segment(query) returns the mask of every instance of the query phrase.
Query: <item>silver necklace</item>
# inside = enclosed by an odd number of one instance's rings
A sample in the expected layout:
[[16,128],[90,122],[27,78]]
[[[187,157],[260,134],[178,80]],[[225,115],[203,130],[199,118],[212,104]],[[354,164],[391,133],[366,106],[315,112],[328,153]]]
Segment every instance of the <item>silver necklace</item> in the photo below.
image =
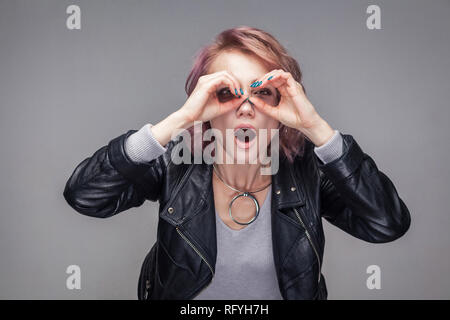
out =
[[[265,189],[269,186],[271,185],[271,183],[257,190],[253,191],[242,191],[235,188],[226,183],[219,173],[218,173],[217,169],[213,163],[213,167],[214,171],[221,182],[226,186],[232,190],[239,193],[235,196],[234,196],[229,205],[229,214],[232,220],[238,224],[243,225],[248,225],[254,221],[255,221],[259,214],[260,208],[259,204],[257,200],[252,194],[255,193],[259,192]],[[254,203],[256,208],[255,215],[250,221],[242,223],[233,218],[232,211],[232,205],[234,201],[241,197],[248,197],[253,200]]]

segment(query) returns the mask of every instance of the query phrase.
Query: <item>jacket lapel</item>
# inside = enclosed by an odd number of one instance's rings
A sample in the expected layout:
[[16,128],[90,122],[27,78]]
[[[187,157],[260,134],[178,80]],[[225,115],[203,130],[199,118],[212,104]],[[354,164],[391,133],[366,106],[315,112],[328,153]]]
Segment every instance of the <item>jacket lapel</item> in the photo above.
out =
[[[214,270],[217,256],[217,246],[215,212],[214,199],[212,183],[213,166],[203,163],[190,165],[185,174],[180,180],[180,185],[174,188],[175,192],[162,211],[163,218],[175,226],[180,226],[189,238],[210,263]],[[305,196],[302,188],[294,175],[292,165],[286,161],[280,161],[279,171],[272,177],[272,196],[271,215],[274,260],[278,276],[280,278],[280,260],[286,253],[287,248],[293,244],[288,241],[295,241],[298,228],[291,225],[286,225],[286,220],[280,217],[282,210],[291,207],[301,206],[305,204]],[[168,214],[168,208],[172,208],[172,213]]]

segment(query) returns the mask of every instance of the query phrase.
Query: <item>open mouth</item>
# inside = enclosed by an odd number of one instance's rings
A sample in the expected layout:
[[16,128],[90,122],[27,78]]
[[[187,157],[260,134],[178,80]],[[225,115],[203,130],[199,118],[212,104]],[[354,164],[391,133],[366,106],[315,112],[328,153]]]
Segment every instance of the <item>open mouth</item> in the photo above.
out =
[[234,134],[236,138],[236,142],[240,145],[248,148],[251,142],[255,139],[256,135],[256,131],[254,130],[255,129],[242,127],[236,130],[235,130]]

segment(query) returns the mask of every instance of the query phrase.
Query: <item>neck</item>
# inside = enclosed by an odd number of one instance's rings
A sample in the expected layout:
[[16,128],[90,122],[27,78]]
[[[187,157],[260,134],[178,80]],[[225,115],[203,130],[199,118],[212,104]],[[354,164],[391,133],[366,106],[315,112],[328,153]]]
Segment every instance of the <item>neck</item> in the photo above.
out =
[[244,191],[251,191],[259,189],[268,185],[271,181],[271,175],[261,175],[261,164],[257,164],[216,164],[214,165],[223,180],[229,185],[239,190]]

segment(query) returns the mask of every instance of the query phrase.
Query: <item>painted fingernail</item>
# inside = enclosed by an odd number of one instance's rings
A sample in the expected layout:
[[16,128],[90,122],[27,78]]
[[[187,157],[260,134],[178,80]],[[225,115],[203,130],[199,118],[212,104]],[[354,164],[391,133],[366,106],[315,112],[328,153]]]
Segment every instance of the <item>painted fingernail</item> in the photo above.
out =
[[254,87],[256,83],[256,81],[250,85],[250,87]]
[[238,92],[236,88],[235,89],[235,93],[238,97]]
[[257,82],[258,83],[254,86],[256,87],[260,86],[262,83],[262,81],[261,81]]
[[271,76],[266,80],[269,80],[273,78],[273,76]]
[[240,90],[240,91],[243,96],[244,93],[241,87]]

